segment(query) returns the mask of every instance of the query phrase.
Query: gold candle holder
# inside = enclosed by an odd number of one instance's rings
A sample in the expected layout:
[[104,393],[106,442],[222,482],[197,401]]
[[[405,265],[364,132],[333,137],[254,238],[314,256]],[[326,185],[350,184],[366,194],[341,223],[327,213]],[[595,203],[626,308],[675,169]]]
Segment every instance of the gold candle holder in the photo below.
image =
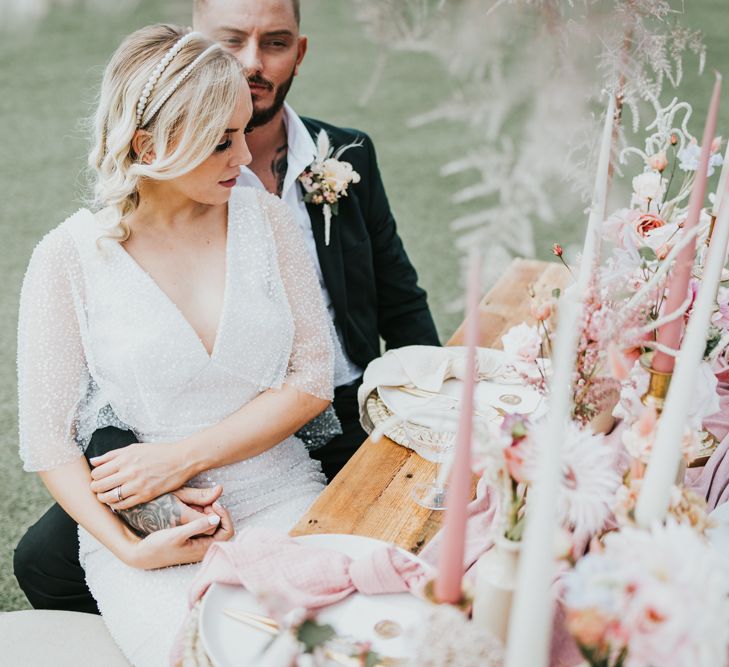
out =
[[642,355],[640,359],[641,365],[649,372],[650,376],[648,388],[645,394],[641,398],[642,403],[647,406],[653,406],[659,414],[662,412],[671,378],[672,372],[664,372],[655,370],[652,366],[653,353],[649,352]]
[[[460,600],[452,605],[460,611],[469,616],[473,603],[473,594],[468,588],[462,588],[461,596]],[[437,599],[435,595],[435,579],[427,581],[423,590],[423,594],[426,600],[434,604],[447,604]]]
[[708,248],[710,245],[713,234],[717,216],[712,214],[711,217],[710,225],[705,244]]
[[689,468],[694,468],[704,466],[719,445],[719,440],[711,432],[707,431],[700,445],[697,455],[688,465]]

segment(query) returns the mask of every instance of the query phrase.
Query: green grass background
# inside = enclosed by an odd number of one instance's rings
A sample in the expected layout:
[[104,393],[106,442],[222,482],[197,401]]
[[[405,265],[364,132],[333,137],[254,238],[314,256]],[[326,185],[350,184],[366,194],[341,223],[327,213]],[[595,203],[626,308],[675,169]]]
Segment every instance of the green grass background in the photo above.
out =
[[[32,30],[0,31],[0,193],[0,264],[2,279],[0,309],[0,611],[28,607],[12,573],[12,549],[24,531],[50,504],[49,496],[36,476],[23,473],[17,454],[15,358],[18,295],[23,273],[32,249],[43,234],[79,207],[83,194],[81,173],[85,163],[86,139],[78,120],[90,113],[103,66],[124,35],[141,26],[158,21],[189,23],[189,0],[144,0],[133,13],[103,14],[81,9],[57,10]],[[461,155],[475,138],[459,124],[440,123],[410,131],[406,126],[408,117],[433,107],[452,85],[446,73],[428,55],[399,53],[390,57],[385,74],[365,109],[357,105],[362,90],[369,80],[377,52],[355,20],[349,0],[303,0],[303,28],[310,38],[310,51],[289,99],[299,113],[367,131],[375,140],[386,185],[406,246],[428,292],[442,340],[448,337],[461,318],[446,307],[458,294],[458,257],[447,222],[469,208],[450,206],[449,195],[468,183],[468,175],[443,179],[438,174],[440,165]],[[708,48],[707,73],[696,77],[695,62],[688,60],[685,83],[678,94],[694,103],[698,119],[704,115],[712,84],[711,67],[729,73],[729,17],[725,0],[686,0],[685,25],[704,29]],[[553,240],[567,243],[580,240],[582,220],[565,220],[537,231],[539,254],[546,259]],[[720,132],[729,136],[729,80],[726,82]]]

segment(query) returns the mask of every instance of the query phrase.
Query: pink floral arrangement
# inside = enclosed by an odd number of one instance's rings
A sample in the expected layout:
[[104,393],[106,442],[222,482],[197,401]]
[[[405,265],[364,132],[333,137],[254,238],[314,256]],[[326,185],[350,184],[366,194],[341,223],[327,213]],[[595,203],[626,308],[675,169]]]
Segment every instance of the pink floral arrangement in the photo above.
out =
[[[584,426],[605,410],[612,410],[619,396],[619,382],[608,373],[604,333],[606,326],[606,319],[612,315],[610,309],[604,307],[604,302],[593,284],[584,300],[575,370],[573,378],[573,418]],[[524,382],[547,394],[549,369],[545,360],[551,356],[554,331],[553,316],[556,312],[559,290],[555,290],[551,299],[532,300],[531,313],[537,324],[532,326],[523,323],[511,328],[502,338],[503,349],[511,357],[513,366],[521,375]],[[530,372],[535,368],[539,370],[537,374]]]
[[[485,482],[497,495],[499,512],[494,526],[499,535],[513,541],[521,541],[525,518],[529,506],[529,488],[538,480],[539,470],[538,459],[546,440],[546,421],[541,419],[533,423],[522,415],[509,415],[504,418],[498,433],[475,444],[476,472],[482,475]],[[561,525],[570,533],[573,544],[585,544],[593,536],[601,533],[610,517],[617,489],[621,483],[621,477],[616,471],[614,450],[606,446],[603,435],[597,435],[573,421],[568,424],[567,435],[562,451],[562,467],[563,473],[558,502],[558,514]]]
[[[583,294],[576,361],[571,383],[573,408],[561,449],[562,474],[557,505],[562,534],[561,555],[570,567],[561,580],[567,627],[590,667],[715,667],[726,664],[729,650],[729,561],[717,554],[706,540],[712,526],[704,499],[679,486],[674,487],[666,523],[646,531],[635,524],[635,509],[646,467],[656,443],[658,412],[643,402],[650,378],[640,359],[657,348],[656,331],[666,320],[667,276],[679,251],[689,242],[697,244],[691,288],[678,317],[690,317],[701,274],[711,219],[705,212],[698,226],[698,239],[684,234],[683,225],[700,149],[686,127],[692,108],[675,100],[665,108],[658,105],[643,149],[624,149],[620,159],[639,156],[643,171],[633,178],[629,205],[614,212],[603,224],[603,236],[614,245]],[[499,502],[495,528],[499,536],[520,541],[530,505],[530,490],[539,478],[539,459],[548,440],[545,421],[533,415],[506,415],[499,431],[476,448],[476,468]],[[720,287],[684,435],[682,452],[688,465],[706,445],[704,422],[719,409],[716,373],[729,367],[729,288]],[[532,293],[531,323],[520,323],[501,337],[504,351],[523,382],[536,388],[549,400],[550,360],[561,291],[555,289],[547,299]],[[597,417],[610,414],[621,423],[610,436],[597,435]],[[720,137],[713,142],[709,171],[722,164]],[[555,243],[551,251],[572,272],[562,247]]]
[[690,526],[669,521],[666,525],[656,525],[651,532],[628,527],[605,536],[602,551],[595,550],[577,562],[574,568],[563,577],[563,602],[567,611],[567,625],[590,667],[714,667],[726,664],[729,641],[729,570],[726,560]]
[[[629,206],[615,211],[603,224],[603,238],[615,245],[598,277],[602,289],[601,300],[605,308],[611,311],[605,336],[630,358],[637,358],[640,352],[656,349],[656,330],[666,318],[663,308],[666,298],[666,279],[674,258],[684,243],[696,243],[698,250],[695,259],[694,274],[699,277],[703,272],[704,244],[710,229],[710,216],[703,211],[697,234],[699,238],[685,237],[682,226],[686,217],[688,199],[697,169],[700,146],[686,128],[692,112],[689,104],[675,100],[663,108],[655,101],[656,118],[649,126],[644,148],[629,147],[622,151],[619,159],[626,164],[629,157],[639,157],[644,171],[632,179],[632,194]],[[716,326],[711,335],[713,350],[720,342],[724,321],[723,312],[729,313],[729,295],[722,293],[717,304]],[[712,142],[709,175],[724,161],[719,151],[723,140],[718,137]],[[694,291],[686,300],[683,311],[688,316],[695,295]],[[720,349],[726,347],[726,337]]]

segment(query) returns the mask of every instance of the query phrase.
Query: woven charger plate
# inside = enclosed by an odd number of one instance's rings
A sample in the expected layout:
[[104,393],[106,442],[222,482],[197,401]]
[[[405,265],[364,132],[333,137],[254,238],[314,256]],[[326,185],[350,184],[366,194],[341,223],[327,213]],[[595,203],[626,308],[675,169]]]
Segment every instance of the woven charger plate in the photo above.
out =
[[[394,415],[385,404],[379,395],[376,388],[370,394],[366,400],[365,407],[375,429]],[[386,437],[402,446],[409,447],[408,441],[401,421],[395,425],[385,433]]]
[[[427,426],[415,423],[411,420],[403,420],[397,422],[386,431],[384,435],[394,442],[418,453],[420,443],[411,443],[405,431],[406,422],[411,436],[415,436],[417,440],[423,440],[422,444],[432,443],[437,446],[442,444],[443,440],[448,435],[444,432],[435,431]],[[365,409],[375,430],[395,414],[386,405],[375,387],[365,401]],[[501,418],[496,411],[493,416],[482,414],[478,410],[474,413],[482,418],[487,418],[490,422],[497,418],[500,424]],[[482,428],[487,428],[485,419],[477,420],[474,424],[480,423]],[[482,435],[486,436],[486,430]]]
[[[374,389],[368,397],[365,403],[365,407],[375,429],[395,414],[389,409],[379,395],[377,389]],[[447,434],[433,431],[428,427],[416,424],[411,421],[408,424],[411,431],[419,440],[422,439],[424,443],[433,442],[438,445]],[[387,431],[384,435],[391,440],[400,445],[414,450],[419,454],[417,447],[412,446],[405,432],[404,420],[396,424]]]

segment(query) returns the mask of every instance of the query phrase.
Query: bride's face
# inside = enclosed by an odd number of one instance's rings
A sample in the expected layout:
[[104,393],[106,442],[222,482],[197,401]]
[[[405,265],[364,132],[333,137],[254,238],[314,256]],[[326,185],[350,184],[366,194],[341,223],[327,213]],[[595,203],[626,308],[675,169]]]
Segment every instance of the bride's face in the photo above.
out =
[[252,158],[245,139],[245,130],[251,117],[252,111],[251,95],[245,82],[243,81],[235,110],[224,133],[214,151],[205,161],[189,172],[168,182],[174,189],[194,202],[207,205],[218,205],[227,202],[230,197],[232,188],[235,184],[240,172],[240,166],[249,164]]

